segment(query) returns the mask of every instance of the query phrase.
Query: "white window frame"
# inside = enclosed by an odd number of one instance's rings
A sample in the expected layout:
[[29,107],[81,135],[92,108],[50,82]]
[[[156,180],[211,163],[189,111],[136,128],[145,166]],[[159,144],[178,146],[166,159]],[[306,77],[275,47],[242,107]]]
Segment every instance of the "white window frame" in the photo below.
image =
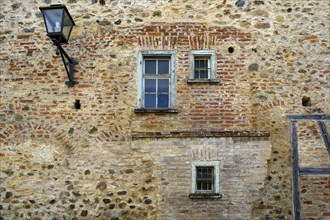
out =
[[[191,182],[192,190],[192,194],[219,194],[220,192],[220,161],[193,161],[191,164],[191,169],[192,171],[191,176],[192,174]],[[201,191],[201,192],[197,190],[197,185],[196,181],[197,175],[196,177],[197,171],[196,167],[213,167],[214,175],[214,184],[213,189],[215,189],[211,192],[205,191],[206,192]]]
[[[189,81],[191,82],[196,81],[216,81],[216,52],[213,50],[194,50],[192,51],[191,51],[189,56],[190,68],[190,77]],[[208,78],[202,79],[196,79],[194,74],[195,66],[195,57],[208,57],[209,61],[209,65]]]
[[[146,109],[144,106],[144,98],[143,94],[144,88],[144,60],[145,58],[170,57],[169,78],[169,109],[173,109],[175,108],[176,98],[176,52],[174,51],[139,51],[138,54],[138,69],[137,67],[138,73],[137,83],[138,85],[138,92],[137,103],[138,109]],[[160,74],[162,75],[155,75],[154,78],[166,78],[166,75]],[[154,110],[160,109],[162,108],[157,108]]]

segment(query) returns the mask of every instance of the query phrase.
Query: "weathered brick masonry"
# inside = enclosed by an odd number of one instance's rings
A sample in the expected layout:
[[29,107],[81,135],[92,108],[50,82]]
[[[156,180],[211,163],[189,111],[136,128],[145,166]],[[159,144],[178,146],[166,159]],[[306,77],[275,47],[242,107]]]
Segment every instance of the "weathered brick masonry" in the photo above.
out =
[[[231,27],[222,28],[212,27],[206,27],[205,24],[197,23],[160,23],[130,32],[128,38],[137,40],[139,50],[177,50],[177,105],[179,110],[179,114],[169,117],[153,116],[143,116],[137,115],[133,119],[132,130],[148,130],[152,129],[161,130],[180,130],[192,129],[198,127],[205,129],[217,129],[220,127],[225,127],[229,130],[242,130],[251,128],[250,120],[252,116],[249,101],[249,90],[248,77],[244,68],[250,53],[247,48],[250,44],[251,38],[251,34],[242,32],[235,28]],[[214,49],[217,53],[217,74],[220,84],[188,84],[189,74],[189,55],[190,51],[195,49],[204,50]],[[236,54],[230,54],[227,49],[232,46],[235,46]]]
[[328,206],[325,204],[328,204],[330,200],[330,178],[325,176],[323,177],[305,177],[301,178],[301,184],[302,212],[305,219],[325,219],[329,218],[330,214]]
[[[288,219],[292,218],[290,127],[286,114],[330,114],[329,27],[329,2],[324,0],[281,1],[267,0],[229,0],[213,1],[209,0],[147,1],[69,0],[61,3],[66,4],[76,23],[69,44],[62,46],[80,63],[76,66],[75,79],[80,83],[71,88],[65,86],[66,76],[60,59],[55,53],[55,48],[45,34],[43,21],[38,7],[60,2],[55,0],[33,1],[0,0],[0,182],[0,219],[240,219]],[[136,112],[138,90],[137,81],[138,51],[176,51],[176,112]],[[301,180],[302,219],[329,219],[329,176],[303,176]],[[191,187],[191,162],[196,161],[220,161],[220,199],[190,199]],[[299,123],[300,158],[302,165],[329,167],[329,158],[317,131],[315,121]],[[189,56],[190,50],[214,50],[216,54],[216,83],[189,83],[190,66]]]

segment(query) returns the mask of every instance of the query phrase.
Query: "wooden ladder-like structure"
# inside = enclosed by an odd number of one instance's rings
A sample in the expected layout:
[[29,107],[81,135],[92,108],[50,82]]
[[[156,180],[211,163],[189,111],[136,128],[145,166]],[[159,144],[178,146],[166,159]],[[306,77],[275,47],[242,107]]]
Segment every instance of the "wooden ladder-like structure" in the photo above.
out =
[[323,140],[325,146],[328,152],[330,158],[330,137],[325,124],[323,121],[330,120],[330,115],[288,115],[288,118],[291,122],[291,136],[292,158],[292,180],[293,214],[293,220],[300,220],[301,218],[300,190],[300,175],[330,175],[330,167],[323,168],[317,167],[299,167],[298,141],[298,131],[297,120],[313,120],[317,121],[318,129],[319,127],[319,132]]

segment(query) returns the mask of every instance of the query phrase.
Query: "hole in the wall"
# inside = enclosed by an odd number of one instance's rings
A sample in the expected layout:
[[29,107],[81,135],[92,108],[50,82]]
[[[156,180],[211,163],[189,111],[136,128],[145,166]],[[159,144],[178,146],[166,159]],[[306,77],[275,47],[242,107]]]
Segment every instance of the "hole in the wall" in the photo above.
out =
[[292,11],[292,8],[288,8],[287,11],[289,13],[293,12]]
[[81,105],[80,100],[75,100],[75,104],[74,102],[75,109],[80,109],[81,107]]
[[307,107],[307,106],[311,106],[311,101],[310,97],[308,97],[304,96],[302,99],[302,106]]
[[234,48],[233,47],[229,47],[228,50],[229,53],[233,53],[234,52]]

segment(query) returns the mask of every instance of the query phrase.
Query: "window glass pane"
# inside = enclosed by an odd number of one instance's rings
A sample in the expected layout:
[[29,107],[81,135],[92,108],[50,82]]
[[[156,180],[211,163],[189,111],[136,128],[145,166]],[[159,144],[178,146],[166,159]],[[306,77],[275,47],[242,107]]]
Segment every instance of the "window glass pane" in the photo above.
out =
[[207,190],[212,190],[212,185],[213,184],[209,183],[207,185]]
[[199,68],[205,68],[205,63],[203,59],[200,59],[199,62]]
[[207,78],[208,78],[208,71],[206,70],[201,70],[200,73],[200,78],[204,78],[202,79]]
[[169,74],[169,60],[158,60],[158,74]]
[[195,69],[198,68],[199,68],[199,60],[197,59],[195,59],[195,64],[194,62]]
[[149,93],[152,92],[156,92],[156,79],[145,79],[145,92]]
[[203,67],[207,69],[208,69],[208,58],[205,58],[203,61]]
[[202,183],[198,182],[197,185],[197,190],[201,190],[202,188]]
[[199,79],[199,72],[200,71],[196,70],[194,72],[194,77],[195,79]]
[[210,167],[209,170],[207,178],[212,180],[213,178],[213,173]]
[[201,173],[199,172],[197,172],[196,179],[197,177],[197,182],[201,177]]
[[161,108],[168,108],[169,99],[169,95],[167,94],[159,94],[158,97],[158,107]]
[[169,91],[169,80],[167,79],[159,79],[158,82],[158,93],[168,93]]
[[156,108],[156,95],[154,94],[145,94],[145,108]]
[[145,70],[144,74],[156,74],[156,60],[145,60]]

